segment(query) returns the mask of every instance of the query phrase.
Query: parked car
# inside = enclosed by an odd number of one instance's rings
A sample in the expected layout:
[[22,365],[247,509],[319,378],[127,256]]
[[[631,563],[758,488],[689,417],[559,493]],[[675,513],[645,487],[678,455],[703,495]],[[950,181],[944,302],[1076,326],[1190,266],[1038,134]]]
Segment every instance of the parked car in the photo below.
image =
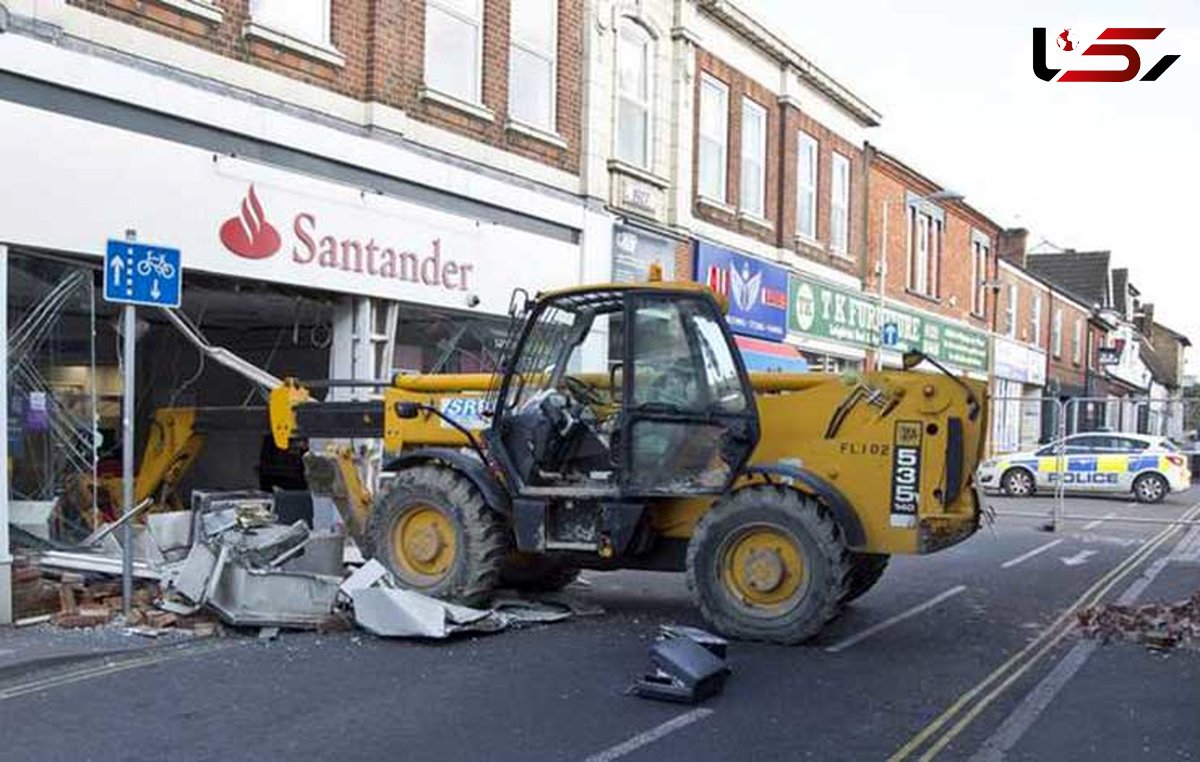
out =
[[[996,490],[1010,496],[1028,496],[1040,491],[1053,491],[1061,474],[1067,492],[1131,492],[1140,503],[1158,503],[1170,492],[1188,490],[1191,480],[1189,458],[1173,443],[1164,437],[1134,434],[1091,433],[1069,436],[1062,442],[1051,443],[1033,451],[1013,453],[984,461],[977,470],[976,483],[985,490]],[[1061,451],[1064,463],[1057,463]]]

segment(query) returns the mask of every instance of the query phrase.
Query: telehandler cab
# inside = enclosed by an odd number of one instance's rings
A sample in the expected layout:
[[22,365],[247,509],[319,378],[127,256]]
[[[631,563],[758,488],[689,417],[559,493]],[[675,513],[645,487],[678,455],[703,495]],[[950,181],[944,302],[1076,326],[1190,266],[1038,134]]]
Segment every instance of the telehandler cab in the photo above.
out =
[[[295,437],[383,438],[389,479],[372,497],[351,448],[304,455],[309,489],[332,497],[364,553],[382,561],[403,585],[437,596],[479,605],[500,585],[555,589],[572,581],[580,569],[642,568],[685,572],[694,600],[712,627],[729,637],[797,643],[814,635],[846,604],[876,584],[892,553],[925,554],[964,540],[977,529],[981,511],[970,479],[981,456],[985,426],[985,385],[949,375],[893,371],[850,377],[821,374],[747,374],[724,315],[723,300],[701,284],[657,282],[570,288],[514,305],[512,329],[496,374],[398,375],[378,399],[362,402],[317,402],[299,382],[286,381],[270,395],[271,434],[282,449]],[[906,366],[929,358],[906,355]]]

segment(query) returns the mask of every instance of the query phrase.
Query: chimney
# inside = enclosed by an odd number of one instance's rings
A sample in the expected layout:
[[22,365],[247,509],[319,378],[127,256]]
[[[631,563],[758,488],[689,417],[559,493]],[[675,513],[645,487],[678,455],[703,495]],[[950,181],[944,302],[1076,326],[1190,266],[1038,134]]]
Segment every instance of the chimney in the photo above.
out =
[[1153,303],[1146,303],[1141,305],[1141,309],[1134,317],[1134,324],[1136,329],[1146,338],[1153,340],[1152,335],[1155,309]]
[[998,256],[1003,259],[1023,269],[1026,265],[1026,256],[1028,231],[1023,228],[1012,228],[1004,230],[1000,233]]

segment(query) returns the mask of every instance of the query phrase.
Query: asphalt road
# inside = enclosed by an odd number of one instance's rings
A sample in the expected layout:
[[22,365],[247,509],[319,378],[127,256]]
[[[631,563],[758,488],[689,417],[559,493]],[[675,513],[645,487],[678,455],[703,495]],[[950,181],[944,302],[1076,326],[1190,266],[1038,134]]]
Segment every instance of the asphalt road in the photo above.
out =
[[[690,605],[681,576],[639,572],[592,574],[577,594],[606,608],[599,617],[438,644],[386,641],[353,632],[326,635],[290,633],[271,643],[230,638],[222,648],[185,655],[169,653],[109,671],[78,665],[17,690],[0,683],[0,759],[72,760],[247,759],[561,760],[904,759],[1040,760],[1107,759],[1200,759],[1200,652],[1177,650],[1163,656],[1131,644],[1096,645],[1052,625],[1088,588],[1108,600],[1174,600],[1200,588],[1200,529],[1161,534],[1162,527],[1101,520],[1111,514],[1177,518],[1200,499],[1195,489],[1150,509],[1119,499],[1071,499],[1068,510],[1090,517],[1049,535],[1035,519],[1004,517],[961,546],[929,557],[895,559],[881,583],[848,609],[816,642],[795,648],[734,643],[729,656],[734,670],[724,693],[696,709],[624,696],[632,677],[648,667],[646,649],[660,623],[702,624]],[[992,500],[996,510],[1049,510],[1050,499]],[[1121,563],[1144,553],[1136,567]]]

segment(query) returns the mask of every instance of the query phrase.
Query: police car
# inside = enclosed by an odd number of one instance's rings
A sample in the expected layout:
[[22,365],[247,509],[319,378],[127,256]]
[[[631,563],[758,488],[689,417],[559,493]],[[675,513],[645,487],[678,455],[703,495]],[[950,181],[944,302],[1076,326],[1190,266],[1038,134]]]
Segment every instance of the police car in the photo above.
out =
[[[1062,443],[1052,443],[1034,451],[1015,453],[987,460],[978,467],[976,482],[984,490],[998,490],[1004,494],[1019,497],[1032,495],[1039,490],[1054,491],[1061,474],[1065,491],[1125,493],[1131,492],[1139,502],[1154,503],[1161,501],[1169,492],[1189,489],[1191,479],[1188,459],[1171,441],[1163,437],[1132,434],[1088,433],[1070,436]],[[1064,462],[1061,467],[1057,462],[1061,447]]]

